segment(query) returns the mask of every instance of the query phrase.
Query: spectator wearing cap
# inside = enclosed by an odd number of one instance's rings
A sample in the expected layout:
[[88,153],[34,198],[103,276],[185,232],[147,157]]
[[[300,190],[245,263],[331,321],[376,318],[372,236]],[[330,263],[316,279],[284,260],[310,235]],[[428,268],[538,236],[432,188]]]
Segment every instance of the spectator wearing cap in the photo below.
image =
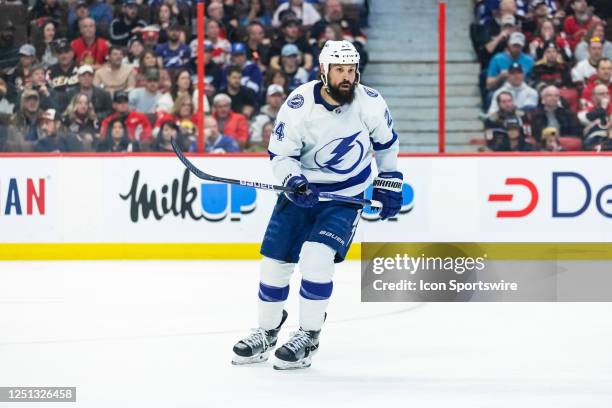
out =
[[247,56],[248,60],[258,64],[261,72],[265,72],[270,62],[270,54],[271,50],[265,35],[265,30],[263,25],[257,21],[252,21],[247,27],[247,38],[246,42]]
[[136,75],[133,69],[128,65],[123,65],[124,53],[123,48],[114,45],[109,48],[109,57],[107,63],[96,71],[94,77],[94,85],[104,89],[112,95],[117,91],[131,91],[134,87],[136,83]]
[[238,142],[232,137],[222,134],[219,130],[219,126],[217,120],[213,117],[207,116],[204,121],[205,143],[205,151],[211,153],[232,153],[241,151],[241,148]]
[[597,72],[597,66],[603,57],[603,45],[602,40],[598,37],[593,37],[590,41],[588,49],[589,56],[588,58],[577,63],[572,70],[572,81],[579,87],[583,87],[587,80]]
[[140,145],[137,140],[130,139],[126,125],[121,119],[117,118],[116,119],[110,120],[103,139],[96,147],[96,152],[128,153],[140,151]]
[[495,151],[530,151],[534,150],[532,145],[526,143],[525,136],[523,129],[523,112],[516,109],[511,94],[507,92],[501,92],[497,97],[496,101],[500,107],[499,111],[490,115],[485,123],[485,140],[489,149]]
[[305,37],[300,34],[300,29],[299,22],[293,15],[289,15],[284,18],[281,31],[282,35],[272,44],[271,52],[270,67],[276,69],[280,69],[280,61],[279,61],[283,47],[289,44],[295,45],[299,50],[303,57],[302,65],[308,72],[313,66],[313,57],[311,53],[310,47]]
[[10,151],[31,151],[35,142],[39,139],[39,119],[43,112],[40,108],[40,101],[39,94],[35,91],[31,89],[27,89],[21,94],[19,110],[10,118],[9,134],[7,143]]
[[159,89],[159,83],[160,77],[159,70],[153,68],[149,68],[144,73],[145,83],[144,87],[134,89],[129,94],[129,105],[131,110],[147,114],[153,114],[157,112],[159,104],[162,94]]
[[508,70],[508,76],[507,80],[502,87],[498,88],[493,94],[492,98],[492,102],[489,108],[488,114],[490,115],[496,112],[499,108],[496,101],[498,95],[502,92],[509,92],[513,97],[513,101],[517,108],[523,111],[528,111],[537,107],[538,103],[538,95],[537,91],[526,84],[523,69],[520,63],[514,61]]
[[0,124],[6,124],[6,119],[10,117],[14,113],[15,107],[15,103],[9,99],[9,90],[7,82],[0,76]]
[[31,74],[31,69],[36,63],[36,51],[33,45],[29,44],[24,44],[19,49],[19,62],[13,73],[10,77],[16,89],[20,91],[24,89],[27,81]]
[[217,121],[222,133],[235,139],[242,150],[248,144],[249,130],[247,119],[243,114],[232,111],[231,106],[232,99],[227,94],[219,93],[213,99],[213,116]]
[[553,85],[548,85],[543,88],[541,92],[541,104],[533,111],[531,121],[532,135],[539,143],[543,138],[543,131],[547,128],[552,128],[557,130],[558,135],[565,137],[581,137],[582,133],[582,127],[575,113],[561,104],[561,98],[559,89]]
[[237,66],[230,66],[226,75],[226,87],[221,89],[220,92],[228,95],[231,99],[231,109],[235,112],[241,113],[249,118],[257,111],[258,105],[258,100],[257,96],[253,90],[243,85],[242,76],[242,69]]
[[250,128],[250,133],[249,146],[254,143],[258,143],[262,142],[262,133],[264,125],[269,122],[274,122],[283,103],[286,97],[284,90],[280,85],[273,84],[268,87],[266,94],[266,104],[261,109],[259,113],[252,121]]
[[39,123],[41,132],[40,137],[34,146],[34,152],[79,152],[84,150],[82,142],[74,135],[70,134],[62,134],[61,129],[61,118],[58,112],[54,109],[48,109],[42,113]]
[[584,126],[584,143],[583,145],[585,150],[612,150],[612,139],[610,139],[610,123],[612,116],[612,104],[610,104],[610,92],[606,85],[600,84],[594,87],[592,94],[592,98],[579,113],[578,117]]
[[90,150],[95,140],[99,139],[99,121],[96,114],[95,109],[88,96],[82,92],[73,97],[62,116],[62,121],[64,126],[70,134],[75,135],[83,144],[85,150]]
[[10,19],[5,19],[0,25],[0,74],[10,74],[19,61],[19,47],[15,43],[15,33],[16,29],[13,23]]
[[[259,95],[263,84],[263,75],[258,65],[247,60],[247,46],[243,43],[234,43],[232,45],[230,62],[232,67],[233,66],[240,68],[242,76],[241,80],[241,84],[249,88],[257,95]],[[227,66],[224,72],[223,79],[226,79],[229,68]],[[222,81],[222,87],[226,86],[226,82]]]
[[57,53],[58,62],[50,67],[49,68],[46,73],[46,79],[49,86],[51,88],[60,95],[68,91],[69,88],[78,84],[78,67],[74,58],[74,54],[70,45],[67,40],[58,40]]
[[598,17],[593,15],[591,10],[588,5],[586,0],[570,0],[570,6],[573,11],[573,14],[566,18],[563,25],[563,31],[567,36],[568,41],[573,51],[577,45],[582,39],[590,28],[595,24],[601,23],[601,21]]
[[313,5],[302,0],[290,0],[287,2],[279,5],[273,15],[272,24],[275,27],[279,27],[282,21],[281,14],[289,10],[294,13],[297,19],[301,20],[304,26],[312,26],[321,19],[320,15]]
[[597,85],[605,85],[612,94],[612,60],[605,58],[603,58],[598,62],[596,74],[589,78],[585,87],[583,90],[581,103],[583,106],[592,99],[593,91]]
[[282,48],[281,59],[281,71],[287,78],[287,88],[289,92],[291,92],[301,85],[307,82],[309,78],[308,73],[305,68],[300,67],[300,53],[297,47],[293,44],[287,44]]
[[554,85],[558,87],[572,87],[572,80],[569,66],[565,62],[555,43],[553,41],[545,43],[543,55],[541,59],[537,61],[533,69],[531,83],[535,89],[540,89],[544,86],[549,85]]
[[70,101],[76,94],[81,93],[87,94],[95,109],[98,119],[101,120],[107,116],[112,112],[112,101],[110,93],[101,88],[94,86],[93,80],[94,78],[94,70],[92,66],[88,65],[81,65],[77,71],[79,84],[65,94],[65,97],[60,106],[60,111],[64,111]]
[[592,38],[596,37],[602,39],[603,43],[603,47],[602,54],[604,58],[612,59],[612,42],[605,39],[605,27],[603,23],[597,23],[592,26],[587,33],[582,41],[576,46],[575,53],[575,57],[577,61],[581,61],[589,57],[588,48],[590,42]]
[[211,42],[213,48],[212,51],[212,57],[213,61],[223,67],[228,61],[231,48],[231,43],[226,38],[221,35],[221,27],[220,22],[210,19],[206,21],[206,39]]
[[535,34],[535,36],[529,44],[529,53],[536,61],[542,59],[546,47],[550,43],[554,43],[566,63],[571,63],[572,50],[563,33],[558,33],[555,25],[554,25],[552,20],[549,19],[542,22]]
[[146,22],[138,18],[138,4],[136,0],[124,0],[121,9],[121,13],[117,18],[113,19],[110,25],[109,34],[111,44],[119,46],[125,47],[133,36],[137,36],[147,24]]
[[512,64],[516,62],[521,65],[522,71],[525,76],[529,76],[534,65],[534,61],[532,57],[522,51],[525,44],[525,36],[519,32],[515,32],[510,35],[506,50],[495,55],[490,62],[487,72],[486,87],[490,90],[495,90],[507,79],[509,74],[508,70]]
[[96,67],[98,67],[105,63],[109,48],[107,41],[96,36],[96,23],[94,19],[89,17],[81,20],[79,22],[80,37],[73,40],[71,44],[76,60],[79,65],[90,65]]
[[136,140],[145,143],[151,142],[153,137],[151,124],[146,115],[140,112],[130,111],[129,104],[129,97],[127,93],[123,91],[117,91],[113,97],[113,112],[101,122],[100,131],[101,137],[106,137],[110,122],[119,119],[126,127],[128,136],[130,140]]
[[175,23],[174,23],[168,27],[168,42],[160,44],[155,48],[156,55],[158,56],[160,65],[169,70],[175,70],[187,68],[191,58],[191,48],[181,41],[181,37],[182,29]]

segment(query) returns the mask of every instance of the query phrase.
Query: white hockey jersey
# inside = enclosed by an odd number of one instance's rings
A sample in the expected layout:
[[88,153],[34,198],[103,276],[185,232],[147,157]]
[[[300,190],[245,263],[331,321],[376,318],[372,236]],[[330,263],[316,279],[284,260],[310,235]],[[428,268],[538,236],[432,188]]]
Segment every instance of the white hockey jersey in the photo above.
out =
[[397,157],[399,146],[397,134],[393,130],[393,120],[384,99],[377,91],[359,84],[355,90],[355,97],[352,103],[334,107],[325,102],[321,95],[322,82],[313,81],[299,87],[291,93],[279,111],[269,145],[274,174],[283,185],[290,177],[302,174],[312,183],[316,184],[320,191],[331,192],[348,196],[355,196],[365,191],[373,178],[371,166],[372,154],[376,152],[376,159],[379,172],[397,171]]

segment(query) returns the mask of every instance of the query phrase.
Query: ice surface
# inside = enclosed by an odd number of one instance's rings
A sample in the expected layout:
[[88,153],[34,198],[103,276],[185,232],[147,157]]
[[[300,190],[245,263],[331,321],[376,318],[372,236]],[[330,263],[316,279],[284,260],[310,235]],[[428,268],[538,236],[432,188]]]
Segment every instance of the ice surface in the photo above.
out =
[[[166,407],[393,407],[582,407],[612,407],[612,304],[594,303],[572,304],[485,304],[404,304],[400,303],[360,304],[359,265],[353,261],[338,266],[328,320],[321,335],[321,347],[310,369],[290,372],[273,371],[271,362],[254,366],[238,367],[230,365],[232,345],[256,325],[257,262],[148,262],[0,262],[0,386],[77,386],[77,404],[53,403],[51,407]],[[281,334],[282,342],[296,326],[298,282],[295,274],[289,301],[289,326]]]

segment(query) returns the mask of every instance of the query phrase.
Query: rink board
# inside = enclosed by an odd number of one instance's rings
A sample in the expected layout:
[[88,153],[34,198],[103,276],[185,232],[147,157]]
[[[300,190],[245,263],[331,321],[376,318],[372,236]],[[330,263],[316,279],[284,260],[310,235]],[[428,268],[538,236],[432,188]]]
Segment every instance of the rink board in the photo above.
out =
[[[175,156],[77,156],[3,157],[0,163],[0,259],[253,259],[258,257],[259,245],[276,199],[275,194],[246,187],[207,183],[190,176]],[[462,156],[417,156],[399,157],[399,168],[405,176],[407,196],[401,214],[394,220],[381,222],[373,213],[364,214],[355,235],[356,242],[612,242],[612,155],[535,156],[499,157],[466,155]],[[192,157],[195,164],[213,174],[263,182],[274,182],[268,159],[260,156],[219,157],[219,156]],[[351,259],[359,259],[359,245],[354,245],[349,255]]]

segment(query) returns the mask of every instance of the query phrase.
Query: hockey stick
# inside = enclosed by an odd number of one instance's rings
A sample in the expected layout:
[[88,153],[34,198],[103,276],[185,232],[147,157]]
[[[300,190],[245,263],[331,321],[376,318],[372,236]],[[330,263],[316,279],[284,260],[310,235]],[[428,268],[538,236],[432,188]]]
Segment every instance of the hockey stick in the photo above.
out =
[[[293,189],[283,186],[264,183],[240,180],[215,176],[207,173],[199,169],[191,162],[187,159],[181,150],[177,145],[173,137],[170,142],[175,153],[180,160],[187,168],[191,172],[197,177],[201,179],[215,182],[240,185],[266,190],[280,192],[293,192]],[[378,201],[344,196],[326,192],[320,192],[318,197],[332,200],[366,206],[370,206],[374,208],[382,208],[382,203]]]

